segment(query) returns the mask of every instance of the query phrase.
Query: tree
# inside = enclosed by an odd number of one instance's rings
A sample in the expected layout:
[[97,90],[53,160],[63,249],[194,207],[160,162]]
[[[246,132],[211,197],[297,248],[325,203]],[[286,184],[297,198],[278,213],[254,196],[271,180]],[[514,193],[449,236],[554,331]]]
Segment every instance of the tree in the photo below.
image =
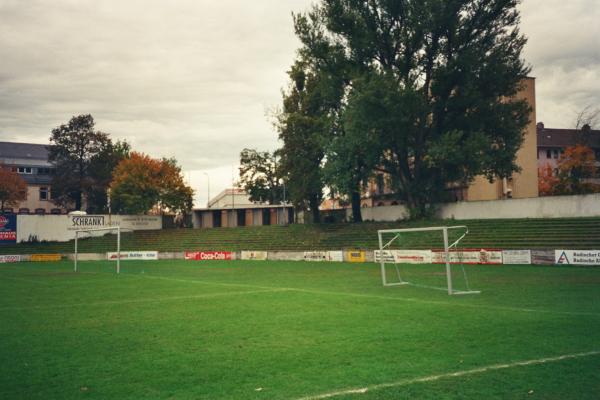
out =
[[277,152],[260,152],[256,150],[246,148],[240,154],[240,166],[239,170],[240,180],[240,185],[249,195],[250,201],[261,202],[267,202],[270,204],[280,204],[284,196],[284,187],[280,167],[277,161]]
[[[529,71],[520,57],[526,40],[519,32],[518,0],[371,0],[322,0],[308,14],[295,16],[296,32],[302,43],[301,55],[324,68],[330,65],[343,66],[345,83],[342,110],[353,108],[353,117],[344,119],[352,122],[356,131],[351,137],[355,143],[378,143],[379,169],[389,174],[394,189],[402,196],[416,217],[426,214],[431,203],[443,199],[444,187],[455,182],[470,183],[476,175],[484,175],[491,180],[497,177],[507,177],[519,169],[515,162],[530,111],[527,101],[514,99]],[[336,58],[345,57],[345,62],[331,63],[332,55]],[[361,140],[360,132],[367,137]]]
[[20,202],[27,200],[27,183],[17,173],[12,171],[8,168],[0,164],[0,213],[3,213],[4,207],[17,207]]
[[324,183],[322,168],[327,143],[331,139],[340,99],[343,94],[343,88],[335,83],[336,77],[320,70],[309,61],[299,58],[288,73],[291,83],[288,91],[283,93],[283,108],[277,117],[277,127],[279,131],[279,137],[283,142],[283,146],[280,150],[282,174],[286,177],[289,184],[290,199],[296,207],[311,210],[313,222],[320,222],[319,206],[322,200]]
[[94,159],[100,156],[111,144],[108,134],[93,130],[95,125],[92,115],[86,114],[71,118],[68,124],[60,126],[52,130],[50,141],[49,161],[53,163],[56,169],[52,184],[52,195],[54,202],[65,207],[70,208],[74,204],[76,210],[81,210],[84,196],[88,195],[95,182],[94,178],[90,173],[90,167]]
[[158,160],[141,153],[131,152],[130,157],[122,160],[117,166],[113,174],[113,179],[111,183],[111,196],[112,208],[117,212],[133,214],[141,214],[146,213],[154,207],[158,207],[161,211],[166,210],[185,213],[191,210],[193,203],[193,190],[185,184],[180,168],[175,159],[166,159]]
[[538,191],[540,196],[547,196],[554,195],[557,187],[559,183],[559,179],[554,172],[551,165],[548,164],[538,170]]
[[566,147],[564,153],[560,156],[557,167],[557,181],[552,192],[554,194],[583,194],[600,192],[600,185],[590,181],[599,177],[597,164],[594,152],[591,148],[581,145]]
[[108,212],[108,189],[112,180],[112,175],[114,170],[123,159],[128,158],[131,150],[130,145],[125,141],[118,141],[115,143],[109,140],[104,148],[97,154],[91,158],[88,173],[91,179],[91,183],[87,193],[87,211],[93,213],[103,213]]

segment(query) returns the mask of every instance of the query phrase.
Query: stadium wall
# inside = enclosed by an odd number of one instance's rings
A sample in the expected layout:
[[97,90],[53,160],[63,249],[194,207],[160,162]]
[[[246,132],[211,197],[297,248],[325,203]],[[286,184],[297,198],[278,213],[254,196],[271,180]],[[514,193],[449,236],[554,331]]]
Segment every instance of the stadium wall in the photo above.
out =
[[[600,216],[600,194],[589,194],[591,195],[557,196],[517,199],[448,203],[440,205],[436,216],[443,219],[454,219],[458,220],[471,219],[506,219],[529,218],[562,218],[595,217]],[[385,206],[361,209],[363,220],[382,221],[394,221],[406,219],[408,215],[406,207],[402,205],[395,206]],[[346,209],[347,219],[351,219],[351,209]]]
[[25,242],[34,240],[41,241],[55,241],[62,242],[74,239],[75,235],[75,231],[90,228],[99,228],[115,226],[119,226],[124,229],[133,230],[153,230],[162,229],[162,220],[160,216],[130,215],[17,215],[17,242]]

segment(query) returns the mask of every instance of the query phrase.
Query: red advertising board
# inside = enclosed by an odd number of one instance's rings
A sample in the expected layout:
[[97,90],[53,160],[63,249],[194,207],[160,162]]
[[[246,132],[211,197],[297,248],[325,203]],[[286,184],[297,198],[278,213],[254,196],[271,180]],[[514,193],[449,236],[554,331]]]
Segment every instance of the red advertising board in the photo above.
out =
[[204,261],[207,260],[232,260],[232,253],[225,251],[197,251],[195,252],[185,252],[185,259],[188,260]]

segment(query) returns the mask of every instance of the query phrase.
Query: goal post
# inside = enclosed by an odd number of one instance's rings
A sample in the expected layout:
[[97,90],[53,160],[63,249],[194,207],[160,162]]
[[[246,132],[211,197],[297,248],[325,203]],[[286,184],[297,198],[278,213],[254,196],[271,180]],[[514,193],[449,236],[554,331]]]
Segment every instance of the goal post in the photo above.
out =
[[[381,270],[381,277],[383,286],[410,285],[448,291],[448,295],[477,294],[481,292],[470,288],[467,275],[463,261],[463,252],[458,249],[459,244],[469,232],[467,226],[463,225],[445,226],[414,228],[379,230],[378,235],[379,246],[378,259]],[[408,264],[427,264],[431,267],[437,265],[445,265],[445,274],[434,272],[429,275],[445,275],[445,282],[434,282],[434,284],[421,284],[411,279],[406,279],[406,272],[424,270],[426,266],[414,266]],[[454,270],[461,270],[463,274],[457,275],[463,283],[462,289],[456,289],[453,279]],[[386,265],[393,264],[395,271],[395,279],[388,279]],[[435,251],[433,249],[439,249],[442,244],[444,249]],[[418,276],[417,271],[414,276]]]
[[117,255],[116,264],[116,273],[119,274],[120,272],[121,246],[121,233],[122,229],[118,226],[114,226],[112,227],[93,228],[87,229],[80,229],[75,231],[74,252],[74,271],[77,272],[78,270],[78,242],[79,238],[85,234],[92,234],[98,232],[103,232],[107,233],[116,232],[116,251]]

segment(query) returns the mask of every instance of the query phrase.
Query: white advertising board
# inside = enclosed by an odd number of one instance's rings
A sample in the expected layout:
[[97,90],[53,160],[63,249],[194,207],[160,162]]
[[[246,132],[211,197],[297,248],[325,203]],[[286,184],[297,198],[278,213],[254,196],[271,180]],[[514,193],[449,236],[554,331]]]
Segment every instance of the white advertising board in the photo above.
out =
[[531,252],[530,250],[502,250],[502,258],[503,264],[512,265],[532,264]]
[[561,265],[600,265],[600,250],[555,250],[555,263]]
[[[484,264],[488,265],[497,264],[502,264],[502,250],[486,249],[463,249],[465,250],[453,251],[455,250],[449,252],[450,264]],[[443,250],[433,250],[432,262],[436,264],[442,264],[446,262],[445,258],[445,254]]]
[[382,261],[382,257],[384,262],[389,263],[393,263],[395,262],[395,258],[393,252],[393,251],[387,250],[383,250],[383,251],[379,250],[375,250],[374,253],[374,262],[379,263]]
[[[120,260],[158,260],[158,251],[125,251],[120,253]],[[117,252],[107,252],[107,260],[117,260],[118,257]]]
[[396,263],[413,264],[417,264],[432,263],[432,250],[392,250],[394,259]]
[[242,251],[241,254],[241,259],[244,260],[267,260],[268,254],[266,251]]
[[336,262],[343,262],[343,251],[331,251],[327,252],[327,261]]
[[0,255],[0,263],[11,263],[20,262],[21,260],[21,256],[19,255]]
[[153,230],[162,229],[162,219],[160,216],[130,215],[23,215],[17,215],[17,242],[28,241],[35,237],[38,241],[68,241],[74,239],[75,235],[75,231],[90,228],[99,228],[115,226],[119,226],[123,229],[130,230]]
[[325,261],[327,260],[328,252],[326,251],[305,251],[303,256],[305,261]]

